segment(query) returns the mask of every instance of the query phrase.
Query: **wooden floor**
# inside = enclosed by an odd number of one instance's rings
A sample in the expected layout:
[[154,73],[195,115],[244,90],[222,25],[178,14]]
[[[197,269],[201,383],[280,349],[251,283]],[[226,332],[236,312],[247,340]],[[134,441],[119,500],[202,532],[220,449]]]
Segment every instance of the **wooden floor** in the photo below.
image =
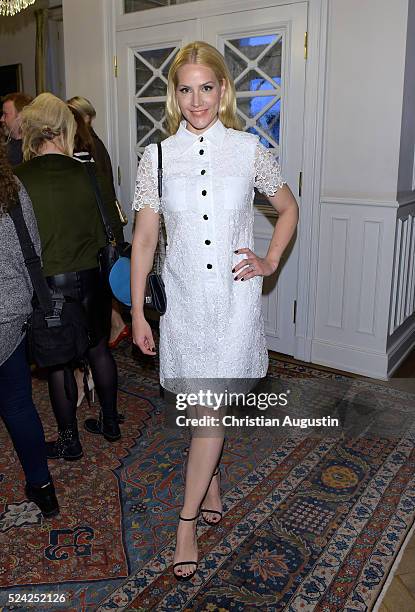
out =
[[[393,578],[381,602],[378,612],[415,612],[415,532],[408,542]],[[377,381],[383,384],[406,391],[415,393],[415,349],[407,358],[396,371],[389,381]],[[358,378],[364,378],[364,377],[321,366],[316,366],[312,365],[316,368]],[[275,356],[284,360],[291,361],[295,363],[302,363],[285,355],[281,355],[276,353]]]
[[415,535],[413,535],[406,548],[390,585],[385,595],[379,608],[379,612],[411,612],[415,611]]
[[[413,534],[405,550],[401,560],[379,608],[379,612],[415,612],[415,534]],[[415,351],[412,352],[395,373],[389,382],[393,384],[404,380],[410,384],[415,384]]]

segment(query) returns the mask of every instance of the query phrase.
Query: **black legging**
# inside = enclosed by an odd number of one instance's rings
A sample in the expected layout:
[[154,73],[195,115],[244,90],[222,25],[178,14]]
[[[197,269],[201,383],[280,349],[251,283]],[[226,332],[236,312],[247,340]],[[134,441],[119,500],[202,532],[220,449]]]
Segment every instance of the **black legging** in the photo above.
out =
[[[108,289],[103,285],[98,269],[89,270],[47,277],[50,286],[60,290],[65,295],[81,301],[86,313],[91,341],[87,355],[104,418],[115,418],[117,414],[117,369],[115,361],[108,347],[108,339],[110,331],[111,315],[111,295]],[[48,380],[50,399],[59,430],[65,429],[75,423],[78,394],[73,367],[69,366],[50,368],[48,372]]]

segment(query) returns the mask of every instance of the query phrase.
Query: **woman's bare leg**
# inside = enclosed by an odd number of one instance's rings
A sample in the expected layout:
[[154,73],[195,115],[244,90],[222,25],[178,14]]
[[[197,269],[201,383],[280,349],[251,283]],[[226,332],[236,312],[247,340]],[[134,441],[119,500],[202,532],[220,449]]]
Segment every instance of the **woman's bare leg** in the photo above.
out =
[[83,372],[78,368],[74,370],[74,374],[77,386],[78,392],[78,401],[84,392],[83,385]]
[[[218,512],[222,513],[223,509],[221,500],[220,489],[220,473],[212,476],[207,492],[202,502],[202,507],[205,508],[203,512],[203,517],[209,522],[213,524],[220,521],[220,516],[216,513]],[[211,513],[206,511],[207,509],[214,511],[216,511]]]
[[121,311],[119,303],[114,299],[112,300],[111,323],[111,329],[109,342],[113,342],[117,338],[126,325],[121,315]]
[[[218,437],[205,437],[193,436],[190,444],[186,475],[184,502],[180,515],[186,518],[192,518],[198,514],[200,506],[210,487],[213,473],[216,468],[220,458],[225,437],[218,432]],[[174,562],[197,560],[196,521],[191,522],[179,521]],[[186,575],[193,572],[195,568],[194,564],[187,564],[174,569],[177,574]],[[208,502],[213,504],[212,509],[216,509],[220,504],[212,489]],[[205,515],[209,517],[214,515]]]

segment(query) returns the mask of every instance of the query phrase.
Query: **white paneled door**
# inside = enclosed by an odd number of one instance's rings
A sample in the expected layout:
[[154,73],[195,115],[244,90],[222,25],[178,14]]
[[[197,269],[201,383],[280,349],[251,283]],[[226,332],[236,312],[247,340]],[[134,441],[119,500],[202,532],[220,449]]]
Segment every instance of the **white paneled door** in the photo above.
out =
[[117,34],[117,84],[119,151],[119,179],[121,199],[132,220],[131,204],[134,192],[134,184],[138,162],[146,145],[163,140],[168,134],[165,127],[164,109],[168,69],[175,54],[183,45],[195,39],[199,33],[199,23],[196,19],[177,23],[124,31]]
[[[214,45],[223,53],[236,85],[238,111],[247,131],[257,134],[263,144],[271,149],[280,160],[284,176],[297,198],[302,159],[305,76],[305,34],[307,27],[307,4],[302,2],[263,9],[247,10],[200,18],[164,25],[141,28],[121,32],[117,34],[119,139],[122,201],[128,203],[132,201],[137,162],[147,144],[161,140],[167,136],[164,120],[164,106],[168,67],[178,48],[192,40],[204,40]],[[294,317],[298,274],[298,250],[294,239],[285,255],[278,274],[264,280],[263,307],[269,349],[292,355],[294,351],[295,327]],[[276,214],[263,197],[257,197],[255,204],[255,246],[258,255],[265,255],[277,218]],[[189,3],[189,18],[192,9]]]

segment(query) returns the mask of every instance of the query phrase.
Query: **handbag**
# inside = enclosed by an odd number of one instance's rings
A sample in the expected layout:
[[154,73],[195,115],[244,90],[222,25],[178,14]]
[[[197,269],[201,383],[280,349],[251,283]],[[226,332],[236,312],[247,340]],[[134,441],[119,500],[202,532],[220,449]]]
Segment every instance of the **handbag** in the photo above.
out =
[[33,310],[27,321],[27,336],[30,359],[40,367],[47,367],[63,365],[83,359],[89,345],[89,332],[85,312],[80,302],[68,299],[59,291],[51,291],[42,271],[40,258],[37,254],[24,219],[20,204],[16,204],[9,212],[14,224],[25,262],[35,293],[32,303]]
[[[159,235],[158,246],[154,260],[155,262],[155,271],[152,271],[147,277],[144,299],[145,306],[156,311],[161,315],[165,314],[167,307],[167,299],[164,282],[161,275],[161,247],[164,243],[164,239],[162,230],[161,217],[159,223]],[[158,195],[161,205],[162,191],[162,179],[163,175],[162,152],[162,147],[160,142],[157,143],[158,161],[158,167],[157,171],[158,181]]]
[[108,283],[110,271],[116,261],[122,256],[127,256],[131,251],[131,243],[125,242],[118,245],[102,198],[97,179],[96,174],[93,169],[91,164],[87,163],[85,166],[91,181],[97,205],[103,224],[106,236],[107,244],[99,250],[97,255],[98,263],[101,275],[104,281]]
[[[159,226],[159,233],[158,248],[156,253],[154,270],[147,275],[144,298],[144,306],[155,311],[161,315],[165,314],[167,307],[167,300],[164,283],[161,274],[161,247],[164,243],[161,220]],[[131,307],[130,277],[131,273],[130,267],[131,249],[128,253],[123,255],[112,265],[109,277],[109,282],[114,296],[121,302]],[[162,151],[161,144],[158,143],[158,194],[160,201],[162,196]]]

